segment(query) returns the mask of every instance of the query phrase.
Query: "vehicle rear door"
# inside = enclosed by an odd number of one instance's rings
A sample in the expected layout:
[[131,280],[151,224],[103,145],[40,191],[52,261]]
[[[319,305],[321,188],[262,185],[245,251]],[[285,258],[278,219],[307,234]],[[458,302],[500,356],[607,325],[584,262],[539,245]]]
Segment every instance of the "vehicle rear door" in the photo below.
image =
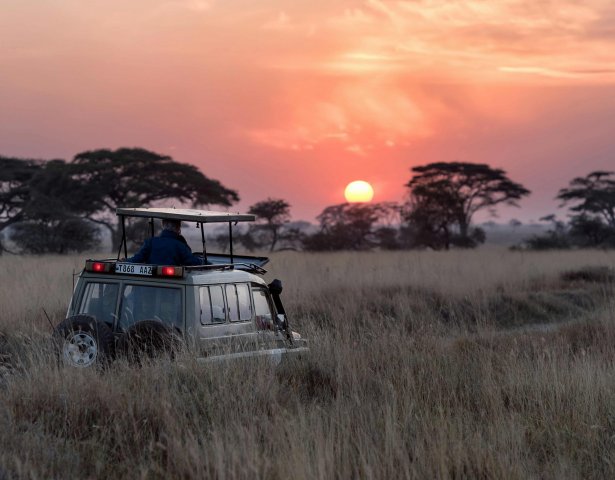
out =
[[118,330],[127,331],[133,325],[144,320],[154,320],[173,328],[180,332],[184,332],[184,287],[180,285],[135,281],[127,281],[122,283],[122,292],[120,300],[120,315],[118,321]]
[[112,329],[118,314],[116,314],[119,288],[120,284],[111,280],[100,281],[96,279],[92,279],[86,281],[84,286],[81,291],[81,297],[76,305],[76,311],[80,314],[84,314],[92,316],[98,320],[106,323]]

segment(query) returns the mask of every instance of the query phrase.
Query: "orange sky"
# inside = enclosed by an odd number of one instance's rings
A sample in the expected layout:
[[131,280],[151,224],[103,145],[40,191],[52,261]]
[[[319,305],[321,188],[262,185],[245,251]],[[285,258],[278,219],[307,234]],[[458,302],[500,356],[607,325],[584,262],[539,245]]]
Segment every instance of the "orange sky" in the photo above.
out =
[[0,0],[0,155],[70,158],[79,151],[101,147],[140,146],[171,155],[178,161],[195,163],[208,175],[239,191],[243,208],[268,196],[286,198],[293,206],[293,217],[311,220],[327,205],[342,202],[345,184],[359,178],[374,184],[375,200],[401,200],[411,166],[434,161],[475,161],[502,167],[534,192],[520,211],[502,210],[502,221],[514,216],[527,220],[555,211],[554,196],[572,177],[597,169],[615,169],[615,4],[611,1],[490,0],[459,2],[440,0],[389,1],[227,0]]

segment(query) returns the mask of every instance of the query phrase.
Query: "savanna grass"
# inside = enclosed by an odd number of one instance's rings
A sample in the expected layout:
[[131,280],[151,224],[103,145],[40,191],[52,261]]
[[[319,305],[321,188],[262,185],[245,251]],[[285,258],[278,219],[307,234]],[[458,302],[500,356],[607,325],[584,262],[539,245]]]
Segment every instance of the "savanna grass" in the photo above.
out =
[[[284,299],[294,328],[311,339],[311,357],[276,369],[267,363],[247,361],[218,365],[200,365],[186,353],[174,362],[162,359],[134,367],[121,360],[103,371],[75,371],[58,366],[47,339],[50,328],[38,309],[44,306],[58,322],[70,293],[70,271],[81,262],[76,258],[1,258],[0,265],[18,276],[21,267],[49,261],[44,276],[33,275],[2,285],[2,301],[7,303],[0,316],[0,353],[11,358],[0,383],[0,473],[23,478],[604,478],[615,476],[615,329],[612,279],[589,274],[575,275],[570,273],[615,265],[615,255],[599,251],[532,254],[497,251],[340,254],[276,254],[268,278],[280,277],[285,281]],[[27,289],[37,292],[37,299],[25,294]]]

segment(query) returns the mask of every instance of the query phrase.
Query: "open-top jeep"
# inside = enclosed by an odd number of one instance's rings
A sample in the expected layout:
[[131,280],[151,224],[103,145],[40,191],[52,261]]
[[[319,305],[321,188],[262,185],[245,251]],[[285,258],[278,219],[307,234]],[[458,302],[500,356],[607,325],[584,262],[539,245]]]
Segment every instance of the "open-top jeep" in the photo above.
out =
[[[280,297],[282,289],[280,280],[275,280],[268,285],[259,275],[266,273],[262,267],[269,261],[266,257],[238,256],[233,254],[233,225],[243,221],[253,221],[255,216],[185,209],[144,208],[117,208],[122,228],[122,242],[116,259],[87,260],[75,287],[66,319],[57,326],[54,333],[60,347],[60,354],[65,364],[77,367],[89,367],[112,360],[119,352],[129,355],[156,354],[163,350],[173,353],[181,344],[203,361],[266,355],[278,361],[284,356],[308,352],[307,343],[298,333],[291,331]],[[130,263],[120,260],[122,248],[127,257],[125,217],[146,217],[155,236],[154,219],[169,219],[196,223],[201,232],[203,251],[195,254],[202,257],[204,264],[195,266],[157,265]],[[204,224],[221,222],[229,223],[230,255],[208,254],[206,250]]]

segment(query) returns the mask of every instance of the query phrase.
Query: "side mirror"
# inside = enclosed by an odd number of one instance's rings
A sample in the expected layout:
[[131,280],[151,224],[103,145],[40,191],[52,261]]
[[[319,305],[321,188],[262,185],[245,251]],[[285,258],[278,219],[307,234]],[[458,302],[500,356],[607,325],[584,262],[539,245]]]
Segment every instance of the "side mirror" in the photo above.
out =
[[281,294],[283,289],[282,284],[282,282],[278,279],[274,279],[268,286],[270,293],[274,295],[279,295]]

